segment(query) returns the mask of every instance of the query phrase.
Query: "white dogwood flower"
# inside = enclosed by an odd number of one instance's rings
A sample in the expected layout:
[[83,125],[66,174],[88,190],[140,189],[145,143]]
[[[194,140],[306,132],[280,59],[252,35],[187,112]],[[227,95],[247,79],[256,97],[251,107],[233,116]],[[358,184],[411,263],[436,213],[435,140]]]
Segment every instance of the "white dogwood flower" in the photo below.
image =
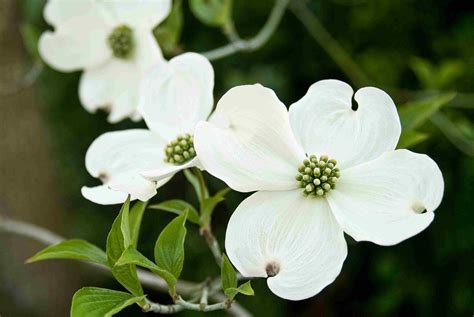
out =
[[[229,259],[245,277],[266,277],[269,288],[278,296],[292,300],[299,300],[314,296],[337,277],[348,252],[343,231],[358,241],[371,241],[380,245],[394,245],[418,233],[429,225],[442,198],[444,187],[442,175],[436,163],[428,156],[404,150],[395,150],[401,131],[400,121],[393,101],[384,91],[370,87],[362,88],[354,94],[350,86],[337,80],[323,80],[312,85],[306,95],[287,110],[272,90],[259,85],[239,86],[228,91],[219,101],[214,116],[220,120],[199,123],[195,135],[195,146],[200,162],[208,172],[224,181],[233,189],[244,192],[257,191],[241,203],[233,214],[228,225],[225,244]],[[358,107],[351,107],[353,94]]]
[[198,122],[207,119],[213,107],[214,72],[212,66],[206,58],[196,53],[185,53],[155,67],[143,80],[140,91],[139,110],[149,129],[137,129],[106,133],[97,138],[88,149],[86,156],[86,168],[91,175],[102,180],[103,184],[95,187],[82,187],[82,193],[85,198],[100,204],[115,204],[124,202],[128,194],[134,199],[145,201],[154,196],[157,188],[167,182],[173,175],[181,170],[199,165],[193,143],[193,133]]
[[48,0],[44,10],[44,19],[54,27],[54,31],[45,31],[39,41],[39,51],[44,61],[57,70],[65,72],[84,70],[80,82],[79,97],[86,110],[93,112],[100,108],[105,108],[110,112],[108,120],[114,123],[129,117],[136,119],[140,118],[136,110],[138,95],[139,83],[144,74],[154,65],[163,60],[162,53],[152,33],[152,29],[167,17],[171,9],[171,0]]

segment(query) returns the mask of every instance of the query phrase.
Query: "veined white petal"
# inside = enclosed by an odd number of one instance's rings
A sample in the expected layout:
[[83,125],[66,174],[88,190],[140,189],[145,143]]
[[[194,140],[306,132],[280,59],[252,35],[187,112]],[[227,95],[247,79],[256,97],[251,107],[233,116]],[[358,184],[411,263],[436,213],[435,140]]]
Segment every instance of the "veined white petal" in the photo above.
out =
[[132,196],[142,201],[146,201],[152,198],[156,193],[156,189],[164,185],[171,179],[173,175],[166,177],[161,178],[158,182],[151,181],[143,177],[139,174],[135,172],[124,173],[119,175],[110,182],[109,181],[108,185],[112,190],[116,190],[128,193]]
[[225,246],[230,260],[240,273],[247,277],[267,277],[270,267],[276,275],[268,278],[267,282],[270,289],[277,295],[283,298],[293,300],[300,300],[314,296],[335,279],[339,274],[347,254],[347,247],[342,231],[332,214],[326,200],[304,197],[301,190],[275,192],[258,192],[250,196],[240,204],[231,217],[227,228]]
[[[444,189],[444,184],[441,172],[435,162],[428,156],[411,152],[407,150],[398,150],[385,153],[375,160],[342,171],[336,189],[329,192],[327,198],[334,214],[344,231],[358,241],[371,241],[380,245],[393,245],[415,235],[423,230],[430,224],[434,217],[433,211],[437,208],[441,201]],[[425,209],[426,213],[420,213]]]
[[305,96],[290,107],[290,119],[292,128],[307,154],[321,155],[325,154],[337,160],[339,167],[346,168],[376,158],[386,151],[395,149],[401,132],[400,121],[393,101],[386,93],[379,89],[371,87],[362,88],[355,93],[354,98],[358,105],[358,110],[351,110],[353,92],[352,88],[345,83],[337,80],[322,80],[312,85]]
[[172,1],[170,0],[102,0],[100,2],[119,24],[126,24],[132,26],[137,26],[146,28],[150,30],[163,21],[170,13]]
[[180,165],[176,165],[164,162],[157,167],[152,170],[146,170],[141,172],[140,174],[148,179],[155,181],[159,181],[166,178],[171,177],[179,171],[193,167],[196,167],[200,165],[197,157],[196,157],[185,163]]
[[157,135],[147,130],[141,130],[137,129],[106,133],[97,138],[91,145],[86,154],[86,168],[91,175],[100,179],[110,188],[132,194],[134,198],[142,200],[147,200],[156,194],[157,183],[148,180],[140,175],[140,171],[156,168],[157,164],[163,161],[164,157],[163,151],[164,147],[164,141]]
[[59,27],[62,23],[66,23],[70,20],[87,13],[92,10],[97,10],[96,4],[96,0],[70,0],[66,1],[62,0],[49,0],[46,4],[43,11],[44,19],[51,25],[55,27]]
[[[81,188],[81,192],[84,197],[89,200],[95,203],[103,205],[120,204],[124,203],[128,195],[126,192],[114,190],[109,187],[110,186],[103,184],[105,185],[101,185],[93,187],[87,187],[85,186]],[[137,197],[131,197],[131,200],[135,200]]]
[[159,63],[143,80],[140,92],[139,109],[149,128],[159,134],[167,141],[172,141],[180,134],[188,133],[193,134],[196,124],[202,120],[206,120],[212,110],[213,104],[214,71],[209,61],[201,55],[196,53],[185,53],[172,59],[167,63]]
[[199,159],[205,169],[214,176],[221,179],[235,190],[245,192],[260,190],[285,190],[294,188],[298,185],[294,178],[297,173],[298,167],[305,158],[304,152],[295,139],[290,127],[287,110],[272,90],[258,84],[254,85],[237,86],[228,91],[220,100],[210,122],[200,122],[196,129],[194,140],[195,148]]
[[94,112],[100,108],[104,108],[110,111],[109,121],[115,123],[131,116],[136,118],[136,112],[138,100],[138,91],[140,83],[146,72],[155,64],[163,60],[161,51],[152,34],[148,31],[135,29],[134,34],[136,41],[136,45],[133,55],[130,59],[123,59],[113,58],[103,65],[97,68],[85,70],[81,78],[79,89],[79,94],[81,102],[87,111]]
[[[73,16],[69,9],[67,12],[62,10],[64,22],[61,20],[54,32],[48,31],[44,32],[40,38],[38,45],[39,52],[44,61],[54,68],[61,71],[75,71],[84,68],[96,67],[111,57],[111,51],[108,46],[107,42],[107,38],[111,30],[110,24],[103,11],[95,9],[87,9],[83,11],[79,10],[78,14]],[[65,7],[64,1],[53,1],[52,6],[55,10],[46,8],[47,12],[51,11],[55,12],[59,10],[57,3],[62,2],[61,8]],[[59,18],[58,13],[48,13],[55,22]],[[79,5],[73,6],[70,9],[82,6]]]

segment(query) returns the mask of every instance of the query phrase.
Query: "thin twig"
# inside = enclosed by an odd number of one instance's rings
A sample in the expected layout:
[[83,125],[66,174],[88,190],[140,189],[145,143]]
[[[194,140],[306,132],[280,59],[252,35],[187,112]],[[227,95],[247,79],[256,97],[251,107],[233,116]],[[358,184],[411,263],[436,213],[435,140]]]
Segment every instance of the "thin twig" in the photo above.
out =
[[220,248],[220,246],[217,240],[213,234],[210,225],[207,227],[201,228],[200,231],[201,234],[204,238],[215,259],[217,264],[220,268],[221,265],[222,257],[222,252]]
[[250,52],[258,49],[266,43],[275,31],[281,20],[290,0],[277,0],[266,22],[260,31],[253,38],[246,40],[235,40],[225,46],[209,51],[201,53],[210,60],[216,60],[233,54],[240,51]]
[[[66,239],[44,228],[28,223],[10,219],[0,216],[0,231],[11,233],[30,238],[46,245],[56,244]],[[137,269],[138,277],[141,283],[146,287],[167,293],[168,289],[166,282],[157,276],[149,272],[142,269]],[[186,296],[195,294],[200,288],[200,284],[187,281],[179,280],[177,283],[176,288],[178,293]],[[226,311],[235,316],[253,316],[246,309],[236,302],[233,302],[232,306]],[[210,294],[209,298],[217,302],[224,302],[227,298],[223,293],[218,293],[216,294]],[[99,269],[102,272],[110,273],[109,267],[89,262],[82,262]]]
[[208,304],[209,290],[210,283],[210,280],[208,279],[203,287],[200,299],[200,305],[202,311]]
[[362,86],[367,85],[370,81],[364,73],[340,44],[326,29],[320,22],[318,18],[311,12],[302,0],[293,0],[290,5],[290,9],[294,14],[306,28],[310,34],[349,78],[356,86]]
[[226,299],[225,301],[214,304],[206,305],[203,308],[200,304],[196,304],[192,303],[186,301],[181,298],[177,298],[179,299],[176,302],[177,304],[182,306],[186,309],[190,310],[201,311],[205,312],[219,310],[226,309],[230,308],[232,303],[228,300]]

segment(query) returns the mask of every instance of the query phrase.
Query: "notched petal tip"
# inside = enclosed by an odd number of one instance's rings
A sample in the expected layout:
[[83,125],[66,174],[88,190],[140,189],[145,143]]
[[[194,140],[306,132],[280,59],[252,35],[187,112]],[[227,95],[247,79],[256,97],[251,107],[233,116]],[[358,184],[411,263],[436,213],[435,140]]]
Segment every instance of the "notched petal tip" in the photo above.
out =
[[273,277],[277,275],[280,271],[280,265],[276,262],[272,262],[274,261],[267,263],[265,270],[267,274],[268,277]]

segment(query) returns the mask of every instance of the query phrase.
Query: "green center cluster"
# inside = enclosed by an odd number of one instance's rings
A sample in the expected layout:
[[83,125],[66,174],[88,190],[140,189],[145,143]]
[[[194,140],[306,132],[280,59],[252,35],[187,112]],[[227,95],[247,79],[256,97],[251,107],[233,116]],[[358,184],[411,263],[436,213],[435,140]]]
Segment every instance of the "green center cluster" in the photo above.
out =
[[184,136],[180,135],[174,140],[169,143],[165,146],[165,162],[173,164],[178,165],[185,163],[190,160],[196,156],[196,154],[193,143],[193,137],[189,134],[185,134]]
[[115,28],[109,36],[108,39],[108,44],[112,50],[115,57],[124,59],[129,57],[132,51],[134,46],[133,37],[133,32],[131,28],[126,25],[122,25]]
[[323,155],[318,159],[316,155],[311,155],[309,158],[304,160],[302,165],[298,169],[299,174],[295,177],[299,183],[301,188],[304,188],[304,194],[307,196],[311,195],[318,197],[322,197],[329,191],[335,188],[337,180],[340,176],[340,170],[336,167],[337,161],[333,159],[329,159],[327,155]]

